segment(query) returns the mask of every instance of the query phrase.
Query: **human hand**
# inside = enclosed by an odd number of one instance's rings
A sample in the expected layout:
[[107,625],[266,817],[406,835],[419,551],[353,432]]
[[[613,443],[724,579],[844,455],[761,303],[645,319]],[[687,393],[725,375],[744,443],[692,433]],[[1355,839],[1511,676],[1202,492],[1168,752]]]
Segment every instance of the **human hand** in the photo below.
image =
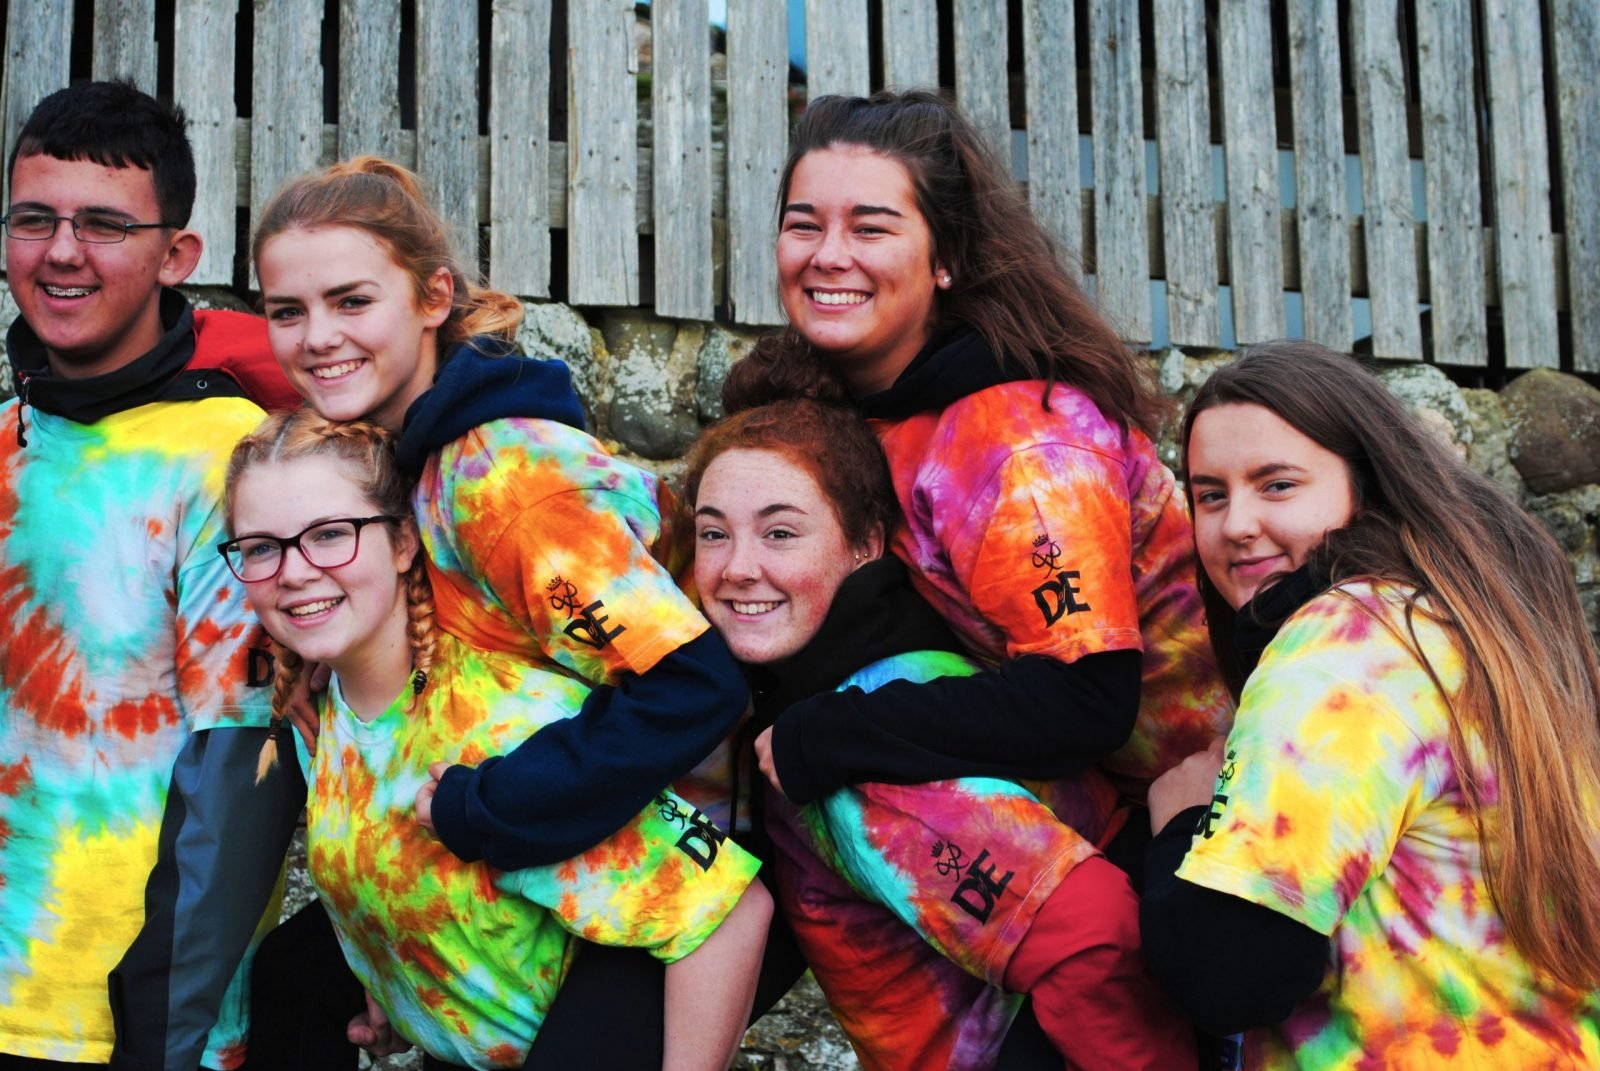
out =
[[431,809],[432,801],[443,773],[451,766],[450,762],[438,761],[429,765],[430,780],[419,789],[415,798],[415,810],[418,823],[430,833],[438,836],[432,820]]
[[1212,802],[1216,789],[1216,783],[1225,761],[1226,738],[1218,736],[1205,751],[1194,753],[1159,777],[1151,786],[1147,794],[1152,832],[1159,834],[1175,815],[1187,808]]
[[369,991],[365,995],[366,1010],[351,1019],[347,1026],[347,1040],[366,1050],[371,1056],[378,1058],[405,1051],[413,1046],[394,1029],[383,1009],[377,1004]]
[[313,694],[325,691],[331,678],[331,668],[324,663],[308,663],[288,698],[285,710],[286,715],[306,746],[308,753],[314,756],[320,729],[320,720],[312,698]]
[[785,794],[777,773],[772,752],[772,743],[773,729],[769,727],[759,734],[754,742],[754,748],[759,768],[780,796]]

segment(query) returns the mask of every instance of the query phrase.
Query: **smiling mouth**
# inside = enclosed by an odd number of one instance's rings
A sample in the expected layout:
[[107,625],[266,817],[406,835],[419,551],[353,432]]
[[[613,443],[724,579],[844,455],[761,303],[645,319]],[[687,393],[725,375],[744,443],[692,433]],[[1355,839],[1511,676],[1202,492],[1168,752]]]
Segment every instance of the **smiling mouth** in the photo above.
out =
[[764,614],[781,606],[782,602],[739,602],[730,600],[728,604],[736,613],[749,616]]
[[332,609],[344,601],[343,597],[320,600],[285,609],[283,613],[292,618],[305,618],[315,616]]
[[95,292],[97,288],[81,286],[71,287],[40,284],[46,295],[56,298],[74,298],[87,296]]
[[868,293],[856,291],[842,292],[827,292],[816,290],[810,290],[810,295],[818,304],[833,306],[850,306],[862,304],[872,296]]
[[341,377],[352,373],[365,362],[360,359],[355,359],[333,365],[314,367],[309,370],[312,377],[320,379],[332,379]]

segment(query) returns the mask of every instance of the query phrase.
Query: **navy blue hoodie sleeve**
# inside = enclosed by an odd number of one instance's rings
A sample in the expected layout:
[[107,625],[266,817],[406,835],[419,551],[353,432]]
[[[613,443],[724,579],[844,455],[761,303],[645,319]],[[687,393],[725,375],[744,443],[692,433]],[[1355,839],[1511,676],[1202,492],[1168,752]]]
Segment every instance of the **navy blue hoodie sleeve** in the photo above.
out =
[[443,844],[464,861],[485,860],[503,871],[552,864],[581,853],[617,831],[673,781],[690,770],[730,733],[749,703],[745,680],[727,647],[714,631],[709,630],[662,658],[644,674],[624,675],[617,685],[596,687],[575,716],[548,724],[506,756],[488,759],[476,768],[453,766],[441,777],[432,805],[433,824]]
[[1138,711],[1142,681],[1142,657],[1139,651],[1112,651],[1087,655],[1069,664],[1041,655],[1026,655],[968,677],[947,677],[924,683],[891,682],[869,693],[856,689],[824,693],[791,705],[775,722],[772,749],[779,779],[789,800],[807,804],[845,785],[872,782],[910,784],[968,776],[1051,779],[1072,775],[1121,747],[1131,735]]

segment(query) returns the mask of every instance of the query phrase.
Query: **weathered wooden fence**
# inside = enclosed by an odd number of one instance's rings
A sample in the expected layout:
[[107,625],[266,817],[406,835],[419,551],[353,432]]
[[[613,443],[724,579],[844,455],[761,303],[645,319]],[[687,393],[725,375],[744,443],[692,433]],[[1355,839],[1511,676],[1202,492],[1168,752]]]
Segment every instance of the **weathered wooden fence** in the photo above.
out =
[[476,235],[493,284],[529,297],[557,296],[579,306],[651,304],[663,316],[768,324],[780,320],[771,255],[776,182],[795,102],[809,95],[942,83],[1016,161],[1038,216],[1092,269],[1099,297],[1133,340],[1149,340],[1160,308],[1174,344],[1209,347],[1222,341],[1225,309],[1241,343],[1285,334],[1287,301],[1297,302],[1307,336],[1346,351],[1356,345],[1351,299],[1364,299],[1375,354],[1461,365],[1560,366],[1600,373],[1600,204],[1592,161],[1600,158],[1600,3],[1576,0],[804,0],[807,86],[792,88],[786,0],[728,0],[723,57],[712,56],[708,0],[657,0],[646,14],[628,0],[248,0],[167,1],[107,0],[10,0],[4,33],[3,132],[7,145],[34,102],[72,77],[124,75],[174,96],[189,112],[202,181],[195,223],[209,241],[196,283],[233,282],[239,208],[255,212],[281,180],[340,156],[375,150],[417,167],[465,235]]

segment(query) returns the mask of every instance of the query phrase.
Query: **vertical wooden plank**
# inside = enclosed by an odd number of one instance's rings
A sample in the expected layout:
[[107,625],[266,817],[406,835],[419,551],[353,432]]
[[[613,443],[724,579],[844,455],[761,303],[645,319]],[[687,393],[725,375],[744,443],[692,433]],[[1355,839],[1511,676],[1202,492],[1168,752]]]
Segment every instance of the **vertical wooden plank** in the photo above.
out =
[[1215,206],[1212,179],[1205,0],[1156,0],[1153,11],[1156,52],[1156,82],[1162,233],[1170,342],[1175,345],[1215,347],[1221,342],[1216,273]]
[[[68,84],[72,23],[72,6],[68,4],[46,4],[15,2],[8,7],[3,87],[0,91],[0,137],[3,141],[4,160],[8,160],[18,134],[28,117],[44,97]],[[9,171],[0,164],[0,182],[5,183],[5,203],[9,203]]]
[[130,79],[142,90],[153,95],[157,87],[157,44],[155,38],[155,0],[96,0],[92,38],[92,77],[97,80]]
[[885,88],[900,89],[938,86],[938,15],[936,5],[923,0],[883,0],[881,10],[883,33],[882,43]]
[[1345,176],[1342,90],[1340,76],[1338,0],[1291,0],[1288,6],[1289,44],[1296,186],[1296,204],[1300,291],[1302,296],[1306,338],[1344,353],[1352,347],[1351,276]]
[[288,179],[316,168],[321,149],[323,73],[320,62],[320,42],[323,5],[320,0],[254,0],[254,29],[250,174],[250,216],[252,233],[262,209],[274,190]]
[[1556,325],[1554,263],[1550,218],[1547,125],[1545,118],[1541,35],[1538,17],[1528,17],[1527,5],[1503,0],[1484,0],[1484,29],[1494,182],[1495,238],[1500,299],[1504,322],[1507,365],[1511,367],[1558,366],[1559,358]]
[[1600,156],[1600,94],[1596,88],[1596,71],[1600,69],[1600,8],[1589,0],[1553,0],[1551,14],[1555,48],[1556,95],[1560,136],[1568,300],[1575,372],[1600,372],[1600,186],[1593,165]]
[[1151,337],[1145,181],[1138,5],[1115,0],[1090,0],[1089,18],[1092,71],[1096,293],[1098,301],[1130,342],[1148,342]]
[[708,0],[656,0],[652,7],[653,45],[652,93],[654,133],[655,310],[659,316],[708,320],[713,317],[709,16]]
[[1364,208],[1363,230],[1372,326],[1372,353],[1382,358],[1420,359],[1422,355],[1405,96],[1405,71],[1400,53],[1397,0],[1354,0],[1351,11],[1351,37],[1353,52]]
[[830,94],[863,96],[869,93],[870,69],[868,44],[866,0],[805,0],[807,75],[807,99]]
[[1083,247],[1079,164],[1077,82],[1075,63],[1075,23],[1073,6],[1052,0],[1023,0],[1023,21],[1026,117],[1028,156],[1028,195],[1033,214],[1070,255],[1078,256]]
[[429,186],[443,217],[451,224],[467,262],[476,264],[478,244],[478,200],[477,196],[479,108],[477,91],[478,25],[476,17],[466,17],[452,4],[418,3],[416,17],[417,170]]
[[1284,330],[1282,287],[1283,274],[1272,65],[1270,16],[1267,0],[1220,0],[1221,78],[1228,215],[1228,263],[1236,339],[1243,344],[1282,337]]
[[953,33],[957,100],[962,110],[986,136],[1002,161],[1009,165],[1012,156],[1007,73],[1007,44],[1006,5],[983,0],[954,0]]
[[634,8],[629,0],[588,0],[568,5],[569,30],[568,183],[567,215],[569,302],[579,305],[636,305],[639,298],[639,258],[635,204],[637,175],[636,59],[633,40]]
[[394,160],[398,158],[401,121],[399,101],[400,61],[399,51],[401,0],[340,0],[338,156],[343,159],[369,152]]
[[778,297],[774,250],[774,207],[787,144],[787,98],[788,51],[785,13],[781,5],[737,2],[729,6],[727,32],[728,88],[728,291],[734,319],[745,324],[781,324],[785,319]]
[[1471,8],[1455,0],[1417,0],[1416,13],[1427,214],[1428,292],[1435,362],[1462,365],[1485,365],[1487,360],[1483,237],[1477,123],[1473,89],[1474,57]]
[[174,15],[174,54],[188,59],[174,64],[173,96],[189,118],[188,136],[193,150],[197,177],[196,200],[189,227],[199,233],[204,241],[202,257],[188,282],[207,285],[232,284],[236,243],[238,179],[235,133],[237,111],[232,90],[235,81],[237,0],[177,0]]
[[521,296],[546,297],[550,291],[550,188],[545,180],[549,167],[549,54],[552,11],[550,0],[494,0],[491,15],[490,117],[489,278],[495,287]]

